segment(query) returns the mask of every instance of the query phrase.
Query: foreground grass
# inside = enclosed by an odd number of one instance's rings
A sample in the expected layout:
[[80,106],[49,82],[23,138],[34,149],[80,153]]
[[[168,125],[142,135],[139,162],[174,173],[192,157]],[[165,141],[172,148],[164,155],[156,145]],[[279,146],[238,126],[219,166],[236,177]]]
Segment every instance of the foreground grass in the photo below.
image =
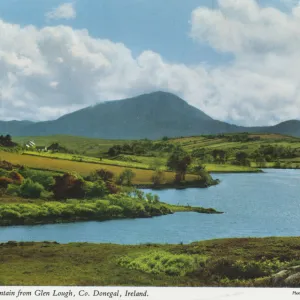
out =
[[41,243],[19,243],[11,242],[0,245],[0,255],[1,259],[0,280],[0,285],[55,285],[62,286],[66,285],[79,286],[214,286],[273,286],[270,275],[288,266],[299,264],[300,254],[300,237],[272,238],[258,238],[224,239],[198,242],[187,245],[166,245],[152,244],[131,246],[125,245],[76,243],[62,244],[45,242]]

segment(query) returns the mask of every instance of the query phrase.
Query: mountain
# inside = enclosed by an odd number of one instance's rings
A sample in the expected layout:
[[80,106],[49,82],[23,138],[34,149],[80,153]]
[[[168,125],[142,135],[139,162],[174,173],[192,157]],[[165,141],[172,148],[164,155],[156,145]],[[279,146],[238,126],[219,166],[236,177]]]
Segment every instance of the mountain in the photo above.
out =
[[200,110],[190,105],[180,98],[170,93],[162,92],[155,92],[127,99],[106,102],[79,110],[61,117],[56,120],[43,122],[11,121],[8,122],[0,121],[0,134],[10,134],[14,136],[39,136],[59,134],[93,137],[108,139],[139,139],[143,138],[156,139],[166,136],[170,137],[235,132],[269,132],[300,136],[300,121],[294,120],[281,123],[275,126],[267,127],[243,127],[230,124],[213,119]]

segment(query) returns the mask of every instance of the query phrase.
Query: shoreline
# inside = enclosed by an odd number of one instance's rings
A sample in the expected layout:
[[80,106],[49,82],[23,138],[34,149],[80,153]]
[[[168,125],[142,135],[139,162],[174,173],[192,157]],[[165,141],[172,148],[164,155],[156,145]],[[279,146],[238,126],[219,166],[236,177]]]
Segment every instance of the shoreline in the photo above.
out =
[[167,189],[178,189],[197,188],[208,188],[212,186],[218,185],[220,182],[220,180],[218,179],[213,179],[214,182],[209,184],[205,182],[188,182],[181,184],[167,183],[159,185],[147,184],[134,184],[133,187],[140,189],[162,190]]
[[5,220],[0,222],[0,228],[15,226],[30,226],[47,225],[75,223],[86,222],[93,222],[91,221],[99,222],[112,221],[134,219],[148,219],[163,216],[170,215],[181,212],[193,212],[207,214],[222,214],[225,212],[220,212],[213,208],[209,208],[186,206],[181,206],[173,205],[165,203],[161,203],[169,210],[165,212],[160,214],[157,213],[152,215],[134,216],[131,217],[127,216],[97,217],[90,216],[92,217],[75,216],[68,219],[66,218],[64,219],[59,217],[55,218],[48,218],[46,217],[42,220]]

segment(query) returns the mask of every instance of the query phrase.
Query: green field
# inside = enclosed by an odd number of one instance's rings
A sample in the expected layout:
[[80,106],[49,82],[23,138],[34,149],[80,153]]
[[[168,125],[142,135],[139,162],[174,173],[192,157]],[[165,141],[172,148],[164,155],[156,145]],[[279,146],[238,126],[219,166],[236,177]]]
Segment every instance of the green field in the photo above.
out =
[[96,139],[84,137],[80,137],[61,135],[54,135],[52,136],[45,136],[13,137],[13,141],[22,145],[30,141],[34,141],[37,146],[48,146],[56,142],[63,146],[64,146],[71,150],[79,153],[84,155],[93,156],[97,156],[102,155],[102,153],[107,151],[112,145],[124,143],[126,141],[116,140],[112,140]]
[[[102,167],[99,164],[74,161],[35,156],[18,154],[19,153],[0,152],[0,160],[6,160],[14,164],[24,165],[35,169],[48,170],[64,172],[64,171],[75,172],[84,176]],[[133,184],[151,184],[151,178],[153,174],[153,170],[133,169],[136,175],[133,181]],[[107,168],[117,176],[124,171],[125,167],[117,166],[113,165],[109,166],[103,165],[103,167]],[[165,177],[167,183],[171,183],[174,179],[175,173],[171,172],[166,172]],[[186,179],[188,181],[193,181],[198,178],[194,175],[187,174]]]
[[232,152],[239,151],[252,152],[257,149],[258,149],[260,145],[264,145],[268,144],[294,148],[300,148],[300,138],[293,137],[277,134],[249,134],[250,137],[260,137],[260,140],[256,141],[246,142],[229,142],[224,138],[219,138],[211,139],[203,137],[188,137],[176,139],[170,139],[170,142],[181,145],[185,150],[190,152],[195,149],[199,148],[220,149],[230,149],[234,151]]
[[186,245],[169,245],[149,244],[132,246],[126,245],[75,243],[65,244],[51,243],[11,242],[4,244],[0,244],[0,255],[1,259],[0,280],[0,285],[45,286],[51,285],[64,286],[188,286],[192,287],[211,286],[241,286],[248,287],[299,286],[299,280],[285,284],[282,278],[274,281],[274,275],[281,270],[285,270],[286,275],[295,273],[299,269],[300,251],[300,237],[286,238],[272,238],[253,238],[225,239],[197,242]]
[[22,155],[27,155],[50,158],[66,160],[78,162],[84,162],[97,164],[104,165],[110,165],[126,167],[132,168],[147,169],[152,169],[151,166],[153,165],[154,161],[159,160],[162,165],[166,164],[166,159],[162,159],[150,157],[141,157],[125,155],[122,157],[129,158],[129,161],[124,161],[116,159],[101,158],[101,160],[95,157],[80,155],[76,155],[65,153],[38,152],[32,151],[24,151]]
[[[107,153],[108,149],[115,145],[124,145],[134,141],[110,140],[104,140],[80,137],[64,136],[56,135],[58,136],[40,137],[17,137],[13,140],[21,144],[29,140],[34,140],[37,146],[48,146],[52,143],[56,142],[73,152],[72,154],[62,153],[41,152],[25,151],[26,154],[34,155],[73,161],[80,161],[88,163],[143,169],[154,169],[158,164],[162,170],[166,170],[166,163],[171,151],[162,151],[153,152],[149,155],[124,154],[113,157],[109,157]],[[237,152],[244,152],[250,155],[262,146],[286,147],[294,150],[298,153],[299,157],[287,158],[281,158],[280,161],[283,165],[282,168],[300,168],[300,138],[293,137],[276,134],[249,134],[249,138],[255,139],[252,141],[229,141],[228,138],[232,135],[228,134],[224,136],[198,136],[192,137],[172,138],[165,141],[166,145],[176,145],[181,147],[186,151],[191,154],[198,149],[205,149],[206,152],[210,153],[215,150],[225,150],[228,154],[228,161],[224,164],[216,163],[212,161],[203,162],[209,172],[257,172],[260,166],[254,161],[251,162],[251,167],[245,166],[233,165],[232,163]],[[264,167],[274,167],[275,161],[265,163]],[[161,143],[163,141],[152,141],[153,145]]]

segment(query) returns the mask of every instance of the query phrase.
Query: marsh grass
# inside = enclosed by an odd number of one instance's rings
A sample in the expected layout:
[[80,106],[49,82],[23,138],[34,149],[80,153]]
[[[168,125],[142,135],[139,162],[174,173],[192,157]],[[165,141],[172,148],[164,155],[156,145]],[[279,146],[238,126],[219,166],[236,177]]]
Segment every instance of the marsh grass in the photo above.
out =
[[[269,273],[274,273],[288,265],[299,265],[300,257],[300,237],[274,237],[272,238],[253,238],[223,239],[197,242],[186,245],[165,245],[161,244],[127,245],[79,243],[61,244],[45,242],[40,243],[24,242],[0,244],[0,257],[1,263],[0,280],[3,285],[55,285],[62,286],[66,285],[103,286],[222,286],[254,286],[265,287],[272,286]],[[187,265],[180,275],[173,275],[180,273],[179,268],[184,261]],[[233,267],[235,271],[228,276],[229,270]],[[173,271],[172,275],[167,273],[168,268]],[[253,270],[259,270],[254,277]],[[227,269],[220,270],[220,265]],[[196,264],[191,265],[192,259]],[[225,263],[220,264],[222,259]],[[162,265],[165,259],[165,266]]]
[[203,267],[207,257],[205,256],[197,255],[175,254],[169,253],[165,251],[156,251],[158,250],[146,253],[134,258],[127,256],[117,260],[120,265],[129,269],[133,269],[142,271],[148,273],[155,274],[159,274],[163,273],[167,275],[174,276],[183,276],[190,272],[194,271],[202,265]]

